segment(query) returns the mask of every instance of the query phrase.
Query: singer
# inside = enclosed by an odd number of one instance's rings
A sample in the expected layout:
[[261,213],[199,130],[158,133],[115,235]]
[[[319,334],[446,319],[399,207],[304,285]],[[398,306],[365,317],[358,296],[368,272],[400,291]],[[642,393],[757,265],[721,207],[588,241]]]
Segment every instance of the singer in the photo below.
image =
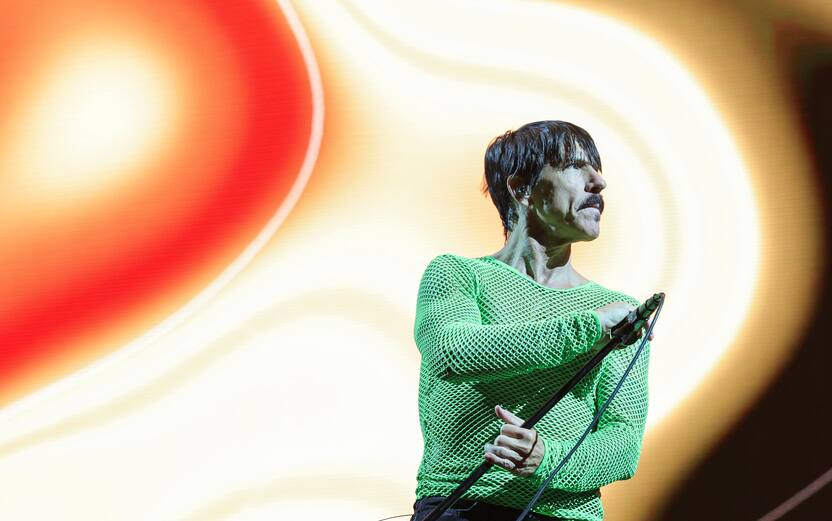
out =
[[[640,304],[637,299],[589,280],[575,270],[571,261],[572,244],[598,238],[604,205],[600,158],[592,137],[580,127],[563,121],[538,121],[496,137],[486,149],[483,192],[487,190],[501,218],[506,244],[493,255],[472,258],[446,253],[434,257],[423,272],[418,291],[414,338],[422,356],[419,389],[419,409],[424,448],[417,476],[416,500],[411,521],[421,521],[485,459],[495,465],[440,519],[514,521],[540,485],[570,449],[614,387],[635,352],[634,343],[613,351],[531,430],[520,427],[524,419],[537,409],[597,351],[612,327]],[[528,519],[603,520],[599,487],[634,476],[639,459],[647,411],[649,343],[597,426],[553,480]]]

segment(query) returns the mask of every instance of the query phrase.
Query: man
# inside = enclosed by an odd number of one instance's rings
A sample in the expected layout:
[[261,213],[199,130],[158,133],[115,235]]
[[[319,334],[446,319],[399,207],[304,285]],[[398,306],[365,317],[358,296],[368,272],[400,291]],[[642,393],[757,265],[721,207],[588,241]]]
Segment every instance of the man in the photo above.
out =
[[[485,155],[485,185],[502,219],[505,246],[492,255],[472,258],[446,253],[432,259],[421,278],[413,336],[422,355],[419,392],[420,417],[425,449],[418,473],[413,521],[421,521],[485,459],[495,465],[449,511],[447,519],[515,520],[536,490],[574,444],[614,388],[635,351],[634,343],[612,352],[531,430],[522,428],[523,419],[533,413],[605,343],[607,333],[640,303],[636,299],[595,283],[577,272],[570,261],[572,244],[597,238],[605,202],[600,194],[607,184],[601,175],[601,161],[591,136],[578,126],[560,121],[539,121],[501,135],[490,144]],[[635,474],[647,412],[647,376],[649,345],[594,429],[545,490],[530,519],[602,520],[603,516],[599,487]]]

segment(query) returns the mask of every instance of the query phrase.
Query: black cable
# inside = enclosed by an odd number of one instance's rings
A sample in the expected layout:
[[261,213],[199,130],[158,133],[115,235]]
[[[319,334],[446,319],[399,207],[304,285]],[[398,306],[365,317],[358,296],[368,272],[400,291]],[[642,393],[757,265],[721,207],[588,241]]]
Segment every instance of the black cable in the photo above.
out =
[[585,439],[598,422],[601,416],[609,404],[618,392],[627,376],[630,372],[646,344],[648,338],[652,332],[663,305],[663,298],[655,311],[655,315],[643,337],[642,341],[634,356],[616,386],[607,399],[598,410],[590,424],[585,430],[577,442],[552,471],[540,486],[531,500],[516,521],[523,521],[537,502],[548,485],[552,480],[556,474],[565,464]]

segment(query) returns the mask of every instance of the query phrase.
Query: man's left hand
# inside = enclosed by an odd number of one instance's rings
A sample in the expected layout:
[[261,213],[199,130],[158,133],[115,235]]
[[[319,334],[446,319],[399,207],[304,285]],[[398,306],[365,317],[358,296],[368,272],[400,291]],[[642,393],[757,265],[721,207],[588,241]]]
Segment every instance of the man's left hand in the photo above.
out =
[[516,475],[523,477],[532,476],[542,461],[545,450],[544,443],[534,430],[522,428],[523,420],[507,410],[497,405],[494,413],[505,423],[501,428],[500,435],[495,439],[493,444],[489,443],[484,446],[485,460],[501,467]]

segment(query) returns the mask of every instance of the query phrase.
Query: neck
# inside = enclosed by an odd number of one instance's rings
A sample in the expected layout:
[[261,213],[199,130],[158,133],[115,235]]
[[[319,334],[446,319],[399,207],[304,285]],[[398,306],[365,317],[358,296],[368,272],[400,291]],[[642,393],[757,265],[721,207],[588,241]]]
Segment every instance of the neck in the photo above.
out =
[[576,272],[571,263],[571,242],[563,240],[558,240],[550,236],[545,238],[538,235],[530,233],[525,220],[521,217],[509,235],[503,248],[491,256],[512,266],[541,284],[559,288],[567,288],[586,283],[586,279]]

